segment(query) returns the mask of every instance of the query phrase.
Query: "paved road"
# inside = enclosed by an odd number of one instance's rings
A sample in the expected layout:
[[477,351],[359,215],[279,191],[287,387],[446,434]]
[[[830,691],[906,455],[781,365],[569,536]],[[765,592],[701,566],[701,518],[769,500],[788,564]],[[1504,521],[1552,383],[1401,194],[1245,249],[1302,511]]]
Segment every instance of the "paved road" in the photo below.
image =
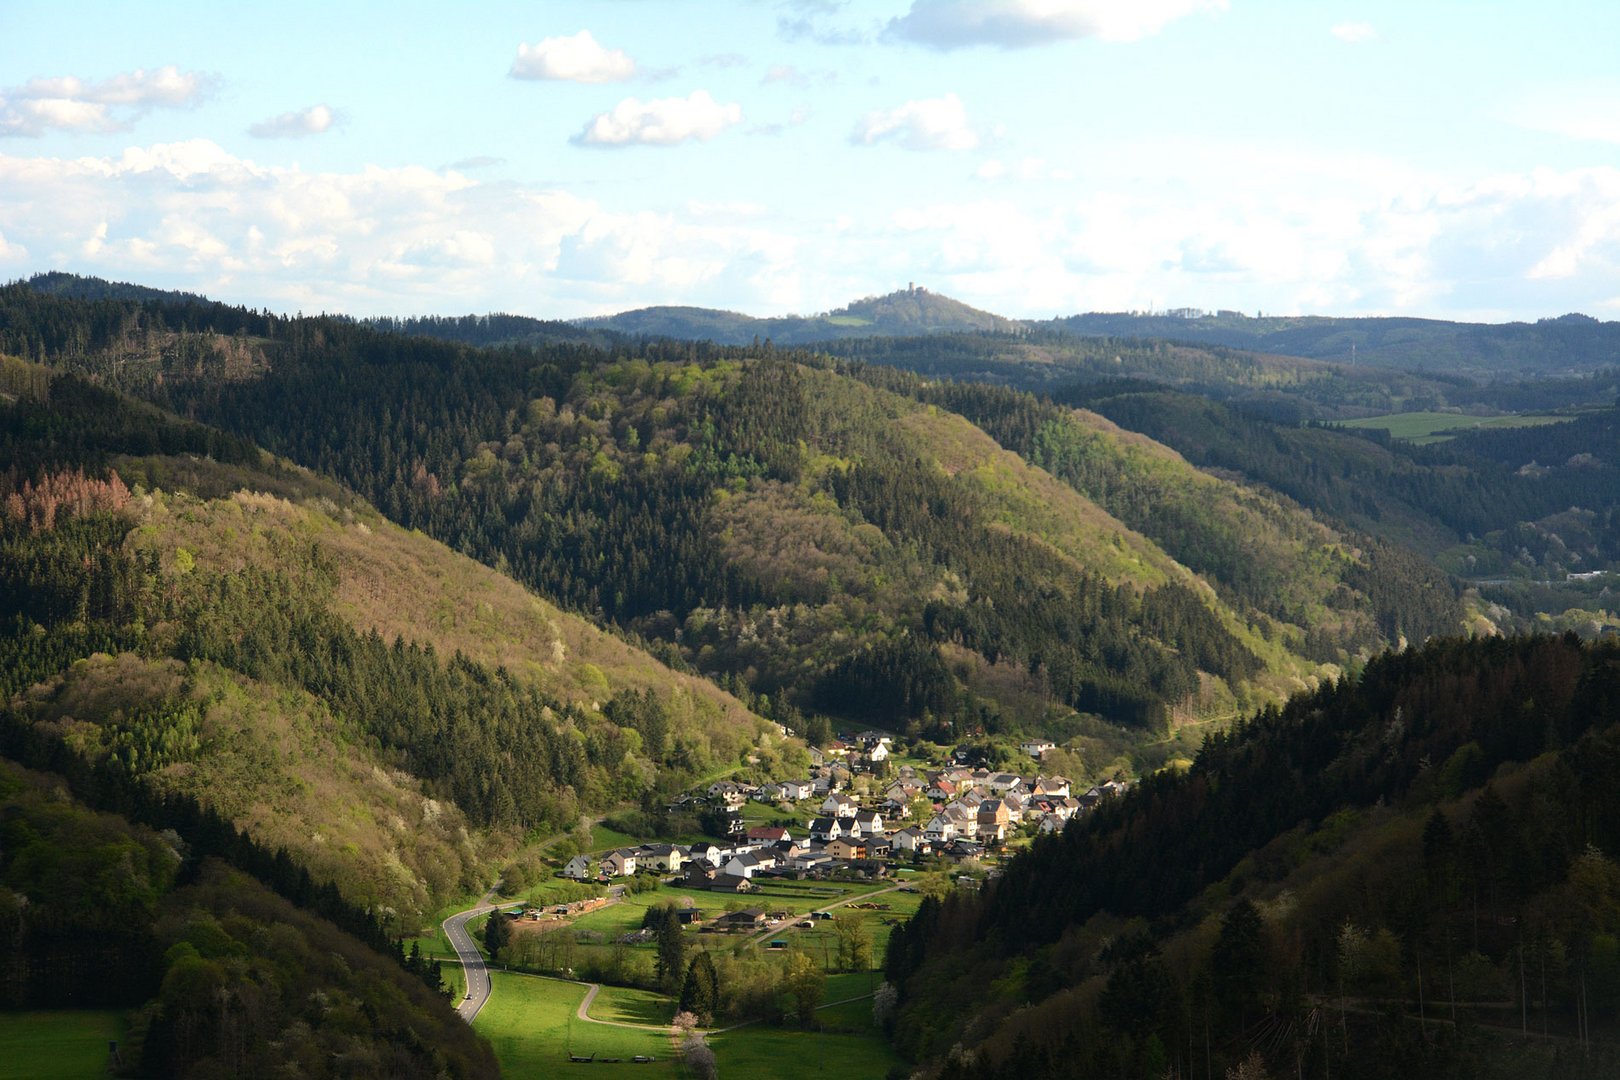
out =
[[487,1001],[491,990],[490,978],[482,956],[465,925],[470,919],[493,910],[499,905],[490,902],[495,894],[492,889],[479,905],[451,916],[444,921],[442,926],[464,969],[467,993],[457,1008],[458,1013],[470,1024]]

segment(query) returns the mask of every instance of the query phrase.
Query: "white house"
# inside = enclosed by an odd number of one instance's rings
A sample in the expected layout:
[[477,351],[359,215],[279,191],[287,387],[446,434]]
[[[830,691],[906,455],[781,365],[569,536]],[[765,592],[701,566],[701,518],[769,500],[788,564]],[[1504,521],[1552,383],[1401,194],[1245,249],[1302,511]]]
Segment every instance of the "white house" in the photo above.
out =
[[588,857],[582,854],[572,857],[562,870],[563,876],[578,881],[585,881],[590,879],[590,861]]
[[923,828],[913,825],[898,831],[890,837],[890,842],[893,849],[898,852],[915,852],[928,850],[929,844]]
[[768,849],[736,855],[725,864],[722,873],[751,880],[755,873],[776,866],[779,860]]
[[818,808],[821,814],[835,816],[851,816],[860,808],[856,799],[842,793],[834,792],[828,795]]
[[839,819],[832,817],[823,817],[814,820],[810,827],[810,834],[814,840],[825,843],[845,835],[845,830]]
[[797,802],[811,797],[815,791],[813,781],[805,779],[780,782],[778,786],[780,790],[780,797],[785,800]]
[[609,876],[626,876],[633,875],[637,868],[637,851],[628,848],[614,851],[601,858],[601,868],[603,873]]
[[712,868],[718,868],[724,860],[725,850],[718,845],[708,842],[701,842],[691,846],[688,851],[687,856],[688,861],[705,864]]

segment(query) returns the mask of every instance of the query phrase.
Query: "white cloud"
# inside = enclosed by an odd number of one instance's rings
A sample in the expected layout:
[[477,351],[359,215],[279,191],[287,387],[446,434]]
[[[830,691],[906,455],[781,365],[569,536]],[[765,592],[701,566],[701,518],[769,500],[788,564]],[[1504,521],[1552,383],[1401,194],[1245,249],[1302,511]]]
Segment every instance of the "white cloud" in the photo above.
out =
[[326,132],[332,128],[338,119],[336,113],[325,104],[318,104],[305,109],[286,113],[253,124],[248,130],[249,135],[260,138],[299,138]]
[[1173,21],[1195,13],[1225,11],[1228,0],[914,0],[907,14],[889,21],[885,33],[889,37],[944,50],[982,45],[1017,49],[1068,40],[1095,37],[1106,41],[1133,42],[1157,33]]
[[33,78],[23,85],[0,92],[0,136],[39,136],[48,130],[103,132],[124,130],[153,107],[191,107],[204,99],[218,83],[214,77],[194,72],[185,72],[171,65],[154,70],[138,69],[96,82],[70,76]]
[[572,140],[577,144],[607,147],[638,145],[669,146],[692,140],[705,141],[742,121],[742,109],[737,103],[718,103],[706,90],[697,90],[687,97],[659,99],[644,102],[635,98],[625,98],[610,111],[598,115]]
[[411,167],[324,172],[258,164],[204,140],[137,148],[107,158],[32,158],[0,154],[0,260],[10,273],[60,269],[192,289],[235,302],[288,310],[397,314],[501,309],[559,316],[618,310],[646,303],[692,302],[767,310],[798,303],[799,240],[736,208],[694,206],[674,214],[625,213],[564,190],[471,179],[464,174]]
[[0,262],[20,262],[26,259],[28,255],[27,248],[9,242],[2,231],[0,233]]
[[607,83],[627,81],[636,74],[636,62],[622,50],[605,48],[598,43],[590,32],[583,29],[573,36],[546,38],[533,45],[520,44],[517,57],[508,73],[514,78],[532,80],[553,80],[586,83]]
[[910,150],[971,150],[979,144],[979,137],[970,125],[965,108],[956,94],[949,93],[939,98],[911,100],[893,109],[869,112],[856,126],[850,140],[858,145],[873,145],[880,142],[893,142]]
[[[926,184],[899,202],[844,202],[836,217],[716,190],[708,202],[677,196],[661,211],[630,210],[599,195],[415,167],[324,172],[260,164],[205,140],[130,148],[115,156],[68,159],[0,155],[0,265],[10,277],[57,268],[192,290],[257,307],[391,314],[510,310],[558,318],[660,303],[690,303],[765,314],[824,309],[911,279],[979,306],[1016,316],[1168,306],[1471,317],[1530,317],[1581,309],[1595,314],[1620,294],[1620,168],[1530,171],[1456,181],[1368,155],[1320,156],[1254,142],[1180,137],[1133,142],[1086,166],[1084,183],[1062,181],[1053,161],[1003,157],[1002,180],[958,201],[934,196]],[[1036,201],[1004,187],[1027,175],[1052,186]],[[1209,163],[1195,184],[1175,167],[1190,158]]]
[[1376,29],[1372,24],[1362,21],[1348,21],[1335,24],[1329,29],[1333,37],[1346,44],[1361,44],[1377,40],[1379,35]]

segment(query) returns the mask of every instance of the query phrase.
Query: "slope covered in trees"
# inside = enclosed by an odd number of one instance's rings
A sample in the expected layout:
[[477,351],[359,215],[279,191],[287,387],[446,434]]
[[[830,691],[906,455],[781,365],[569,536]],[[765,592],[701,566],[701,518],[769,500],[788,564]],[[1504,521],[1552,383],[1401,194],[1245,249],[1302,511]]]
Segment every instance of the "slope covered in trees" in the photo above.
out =
[[[359,939],[312,912],[307,874],[298,890],[296,871],[265,874],[307,906],[297,907],[241,867],[274,868],[194,807],[141,802],[113,776],[77,769],[77,778],[25,769],[0,759],[0,922],[8,947],[0,973],[0,999],[7,1008],[114,1008],[130,1010],[131,1021],[119,1055],[130,1074],[158,1076],[476,1078],[499,1076],[493,1055],[437,989],[437,971],[384,956],[381,937]],[[81,789],[154,821],[137,825],[119,813],[93,811],[74,797]],[[8,754],[18,752],[9,718],[2,737]]]
[[[950,730],[1096,714],[1119,723],[1156,728],[1182,702],[1220,709],[1252,688],[1264,695],[1312,671],[1284,642],[1271,642],[1154,545],[1063,484],[1004,451],[967,423],[816,366],[812,357],[651,343],[617,356],[578,346],[480,352],[328,320],[282,320],[232,309],[107,302],[76,305],[13,291],[4,333],[62,365],[122,383],[353,484],[391,518],[423,529],[572,607],[618,624],[659,645],[667,656],[766,695],[783,719],[805,709],[846,709],[863,695],[845,688],[850,675],[908,665],[904,713],[895,720]],[[1050,707],[1008,716],[1005,696],[977,692],[1012,680],[976,678],[940,661],[941,649],[965,649],[982,668],[1012,668]],[[253,357],[251,368],[226,373],[208,359],[224,339]],[[140,364],[129,350],[168,342]]]
[[1394,545],[1328,525],[1291,501],[1230,480],[1229,475],[1200,472],[1162,443],[1122,429],[1094,412],[1062,407],[1021,392],[975,383],[935,383],[870,367],[860,376],[954,411],[976,423],[1006,447],[1087,495],[1213,584],[1239,610],[1287,628],[1291,648],[1319,659],[1344,660],[1347,654],[1377,650],[1383,643],[1455,632],[1464,617],[1453,587],[1436,569]]
[[1101,1076],[1218,1075],[1247,1061],[1272,1075],[1399,1076],[1606,1076],[1620,1058],[1620,863],[1620,818],[1611,773],[1620,734],[1620,645],[1585,645],[1571,637],[1442,641],[1370,662],[1361,676],[1303,695],[1209,741],[1189,771],[1147,778],[1135,791],[1017,859],[985,890],[928,905],[890,941],[888,975],[905,991],[896,1040],[938,1076]]
[[1553,578],[1620,565],[1620,441],[1616,408],[1595,409],[1556,425],[1469,433],[1435,446],[1419,447],[1381,437],[1381,433],[1292,426],[1266,421],[1205,399],[1136,384],[1101,384],[1057,393],[1056,398],[1096,410],[1120,424],[1166,442],[1201,467],[1230,471],[1281,493],[1322,514],[1437,560],[1447,569],[1467,578]]
[[128,452],[156,449],[207,431],[64,374],[0,406],[0,446],[17,447],[19,464],[0,477],[0,688],[19,722],[70,738],[83,753],[138,775],[151,789],[195,797],[370,907],[412,917],[486,884],[501,853],[526,830],[565,831],[580,815],[677,788],[694,776],[737,761],[773,732],[731,696],[563,613],[495,573],[390,524],[338,486],[284,466],[248,464],[260,451],[214,432],[208,437],[242,463]]

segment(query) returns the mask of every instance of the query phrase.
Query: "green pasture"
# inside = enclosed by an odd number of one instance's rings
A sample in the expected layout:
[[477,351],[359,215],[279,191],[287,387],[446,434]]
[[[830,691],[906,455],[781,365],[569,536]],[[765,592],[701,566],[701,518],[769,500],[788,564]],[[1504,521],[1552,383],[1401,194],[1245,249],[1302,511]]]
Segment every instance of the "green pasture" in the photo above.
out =
[[[624,1058],[621,1064],[594,1063],[581,1075],[588,1077],[617,1076],[664,1077],[680,1075],[667,1033],[615,1027],[578,1020],[575,1013],[586,992],[586,985],[540,977],[494,972],[492,996],[475,1021],[475,1030],[490,1041],[505,1077],[514,1080],[549,1078],[571,1075],[570,1053]],[[629,996],[639,992],[603,987],[592,1015],[637,1013],[643,1006]],[[657,1057],[655,1064],[633,1064],[630,1059],[639,1054]]]
[[865,1027],[861,1032],[805,1031],[756,1024],[708,1037],[716,1056],[719,1074],[723,1077],[770,1077],[774,1080],[799,1080],[803,1078],[837,1077],[841,1080],[882,1080],[901,1060],[871,1024],[869,1003]]
[[1536,426],[1568,421],[1571,417],[1559,415],[1530,415],[1475,416],[1429,411],[1419,411],[1384,415],[1339,422],[1345,427],[1383,429],[1388,431],[1392,437],[1423,445],[1443,441],[1465,431],[1480,429]]
[[675,1012],[673,1001],[665,995],[642,989],[602,985],[589,1010],[589,1015],[596,1019],[615,1022],[648,1025],[669,1025]]
[[33,1080],[75,1080],[106,1077],[109,1041],[122,1039],[125,1026],[121,1012],[106,1010],[53,1010],[43,1011],[0,1012],[0,1077]]

